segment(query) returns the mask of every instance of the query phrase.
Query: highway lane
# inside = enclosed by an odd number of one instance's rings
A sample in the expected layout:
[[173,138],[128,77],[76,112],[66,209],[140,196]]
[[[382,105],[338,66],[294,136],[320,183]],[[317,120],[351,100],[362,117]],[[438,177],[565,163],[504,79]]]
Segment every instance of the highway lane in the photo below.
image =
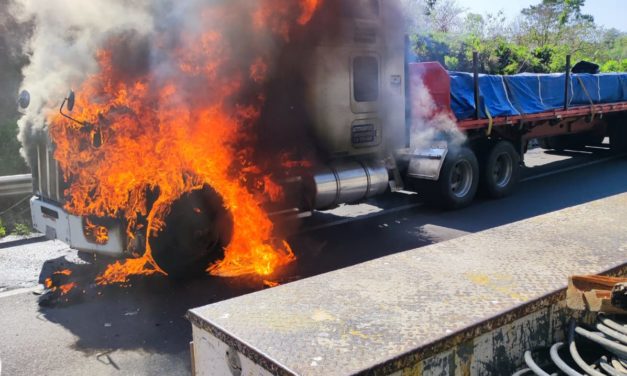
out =
[[[131,286],[123,288],[115,286],[101,287],[93,285],[93,279],[104,266],[104,261],[79,255],[58,242],[43,242],[0,249],[0,355],[3,375],[46,374],[50,375],[167,374],[189,374],[189,352],[190,328],[183,316],[188,308],[203,305],[263,288],[263,281],[259,278],[222,279],[209,277],[185,282],[175,282],[159,277],[133,279]],[[392,253],[415,248],[623,192],[627,191],[627,158],[605,160],[607,152],[585,153],[547,153],[534,150],[529,153],[527,164],[534,167],[525,170],[526,179],[514,195],[502,200],[480,200],[468,209],[452,212],[442,212],[424,205],[419,195],[396,194],[353,207],[344,207],[328,213],[318,213],[304,222],[298,231],[293,224],[286,232],[299,260],[270,278],[283,283],[358,263]],[[81,287],[61,301],[48,301],[49,305],[40,307],[37,303],[40,296],[27,289],[40,283],[54,271],[68,266]],[[598,161],[602,162],[572,170],[568,168]]]

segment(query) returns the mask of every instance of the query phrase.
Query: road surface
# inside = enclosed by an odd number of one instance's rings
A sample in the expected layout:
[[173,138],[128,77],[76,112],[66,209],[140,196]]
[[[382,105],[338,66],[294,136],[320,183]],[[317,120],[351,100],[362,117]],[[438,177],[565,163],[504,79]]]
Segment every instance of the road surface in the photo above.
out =
[[[208,277],[186,282],[176,282],[160,277],[135,278],[128,287],[94,285],[93,279],[104,267],[107,260],[86,257],[54,240],[0,248],[0,347],[1,375],[86,375],[186,375],[190,373],[189,344],[191,337],[190,324],[182,317],[188,309],[264,288],[260,278],[221,279]],[[502,200],[478,199],[473,206],[460,211],[442,212],[424,205],[419,195],[394,194],[356,206],[338,208],[330,212],[316,214],[297,227],[293,224],[285,226],[298,261],[271,278],[282,283],[333,270],[390,254],[427,245],[627,191],[627,158],[609,158],[605,150],[587,152],[551,153],[534,150],[528,153],[524,179],[515,195]],[[53,271],[70,268],[80,287],[60,301],[43,298],[43,305],[38,304],[41,291],[40,285]]]

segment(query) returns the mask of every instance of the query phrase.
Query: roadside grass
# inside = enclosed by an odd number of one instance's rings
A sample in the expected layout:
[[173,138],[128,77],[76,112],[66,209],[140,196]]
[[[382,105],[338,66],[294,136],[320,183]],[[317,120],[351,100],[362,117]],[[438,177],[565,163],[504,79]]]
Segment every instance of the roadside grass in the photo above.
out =
[[9,235],[29,235],[32,231],[30,209],[30,205],[28,197],[16,198],[4,198],[0,199],[0,238]]

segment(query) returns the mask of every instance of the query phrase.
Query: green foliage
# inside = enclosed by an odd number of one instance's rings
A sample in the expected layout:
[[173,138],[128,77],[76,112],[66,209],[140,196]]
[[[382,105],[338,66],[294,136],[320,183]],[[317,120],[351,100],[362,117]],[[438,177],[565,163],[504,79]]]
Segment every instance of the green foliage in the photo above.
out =
[[18,130],[16,120],[3,123],[0,123],[0,176],[27,173],[29,169],[19,152],[20,148],[20,144],[17,138],[17,132]]
[[25,236],[30,235],[31,231],[31,227],[26,224],[20,223],[16,223],[18,224],[15,224],[13,229],[12,234],[16,235]]
[[3,224],[1,218],[0,220],[0,238],[4,237],[5,235],[6,237],[6,229]]
[[601,71],[604,72],[627,72],[627,59],[624,59],[619,61],[615,60],[610,60],[601,66]]
[[[411,38],[415,52],[421,61],[439,61],[449,70],[472,71],[472,51],[478,51],[480,72],[492,74],[514,74],[524,72],[540,73],[563,72],[567,55],[571,54],[573,63],[582,60],[592,61],[601,65],[603,71],[627,71],[625,62],[627,55],[627,34],[614,29],[607,30],[597,26],[591,16],[581,13],[586,0],[539,0],[539,4],[526,7],[514,22],[509,23],[502,12],[484,15],[468,13],[454,32],[441,33],[442,27],[434,23]],[[438,0],[427,3],[427,7],[437,9]],[[454,2],[448,9],[455,9]]]

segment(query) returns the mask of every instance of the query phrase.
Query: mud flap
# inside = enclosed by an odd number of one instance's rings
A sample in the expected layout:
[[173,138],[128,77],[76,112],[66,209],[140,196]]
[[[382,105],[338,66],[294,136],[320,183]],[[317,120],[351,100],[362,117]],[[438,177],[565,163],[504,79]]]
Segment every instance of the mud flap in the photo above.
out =
[[409,159],[409,163],[407,172],[407,176],[414,178],[437,181],[439,178],[441,170],[448,152],[448,147],[446,142],[442,141],[443,142],[434,143],[430,148],[412,149],[404,149],[402,153],[404,157]]

